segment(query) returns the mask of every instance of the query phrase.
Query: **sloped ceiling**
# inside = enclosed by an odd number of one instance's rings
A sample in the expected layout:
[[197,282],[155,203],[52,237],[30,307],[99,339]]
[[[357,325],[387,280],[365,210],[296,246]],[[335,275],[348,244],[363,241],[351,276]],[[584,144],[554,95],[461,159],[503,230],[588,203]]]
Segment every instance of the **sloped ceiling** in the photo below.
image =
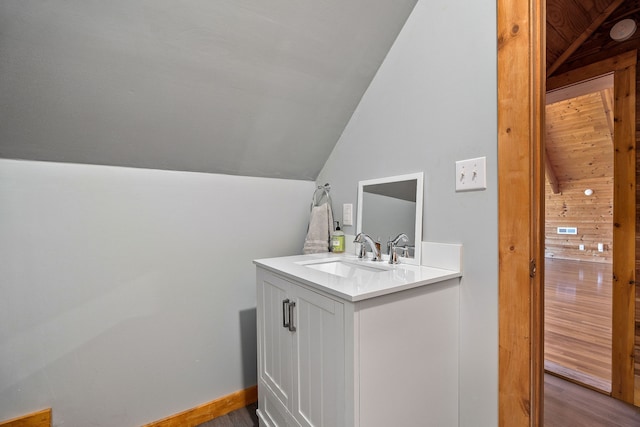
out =
[[612,27],[622,19],[632,19],[640,25],[640,0],[596,0],[586,1],[564,0],[547,0],[546,50],[547,58],[547,76],[555,75],[585,65],[585,60],[593,61],[609,57],[635,49],[640,48],[640,30],[627,40],[620,42],[612,40],[609,34]]
[[555,193],[561,192],[566,184],[573,181],[600,179],[611,179],[613,175],[613,111],[607,107],[613,105],[613,88],[611,87],[546,105],[546,136],[545,143],[548,160],[546,167],[547,180]]
[[212,0],[170,1],[116,0],[100,2],[81,0],[7,0],[0,2],[0,157],[35,160],[98,164],[312,180],[316,178],[362,96],[414,6],[417,0]]

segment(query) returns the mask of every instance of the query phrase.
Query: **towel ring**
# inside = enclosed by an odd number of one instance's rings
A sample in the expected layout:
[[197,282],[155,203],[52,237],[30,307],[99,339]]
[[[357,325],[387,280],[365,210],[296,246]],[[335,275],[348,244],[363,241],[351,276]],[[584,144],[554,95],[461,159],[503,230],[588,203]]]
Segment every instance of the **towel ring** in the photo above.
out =
[[318,186],[313,195],[311,203],[311,208],[319,206],[325,201],[329,204],[330,208],[332,205],[332,201],[329,192],[331,187],[329,183],[327,183],[323,186]]

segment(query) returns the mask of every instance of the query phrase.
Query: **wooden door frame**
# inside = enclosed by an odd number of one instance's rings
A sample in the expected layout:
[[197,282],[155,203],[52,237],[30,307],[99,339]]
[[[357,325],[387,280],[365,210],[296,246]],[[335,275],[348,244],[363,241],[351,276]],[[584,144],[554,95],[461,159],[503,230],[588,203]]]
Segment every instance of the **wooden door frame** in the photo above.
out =
[[544,248],[544,176],[543,141],[545,94],[545,2],[533,0],[497,0],[498,62],[498,235],[499,267],[498,289],[499,307],[499,425],[504,427],[539,426],[543,421],[543,303],[542,278],[544,274],[543,252]]
[[635,272],[636,166],[635,134],[636,110],[636,73],[637,51],[635,50],[547,79],[546,87],[547,91],[575,84],[613,72],[614,76],[614,178],[613,205],[613,256],[612,329],[613,336],[612,345],[612,388],[611,395],[616,398],[634,404],[634,356],[635,322]]
[[[499,309],[499,425],[505,427],[541,426],[543,422],[543,357],[544,303],[543,299],[544,203],[543,129],[546,85],[545,78],[545,2],[533,0],[497,0],[498,63],[498,230],[499,272],[498,287]],[[631,200],[632,216],[626,210],[614,212],[614,251],[624,251],[634,257],[631,269],[627,261],[613,266],[615,279],[614,298],[630,297],[620,313],[614,313],[614,322],[633,324],[635,283],[635,173],[632,185],[613,185],[618,201]],[[631,168],[635,170],[635,93],[635,74],[630,71],[613,78],[628,91],[614,89],[616,101],[633,107],[633,118],[627,115],[615,116],[619,126],[614,130],[615,148],[614,163],[627,177]],[[633,370],[633,338],[625,335],[616,346],[614,357],[623,361],[621,371],[613,375],[620,385],[613,395],[623,400],[633,402],[633,382],[626,381],[630,365]],[[634,134],[632,142],[624,135]]]

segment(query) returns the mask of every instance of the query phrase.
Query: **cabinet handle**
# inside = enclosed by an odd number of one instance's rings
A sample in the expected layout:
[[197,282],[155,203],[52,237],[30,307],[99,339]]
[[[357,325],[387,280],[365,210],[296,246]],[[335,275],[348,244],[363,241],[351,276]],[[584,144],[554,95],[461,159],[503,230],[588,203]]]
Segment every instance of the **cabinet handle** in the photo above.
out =
[[287,319],[288,310],[287,309],[290,302],[289,298],[282,301],[282,315],[283,325],[281,325],[285,328],[289,328],[290,326],[290,319],[291,318]]
[[288,307],[289,315],[289,331],[293,332],[297,331],[293,321],[294,317],[294,314],[295,302],[290,302]]

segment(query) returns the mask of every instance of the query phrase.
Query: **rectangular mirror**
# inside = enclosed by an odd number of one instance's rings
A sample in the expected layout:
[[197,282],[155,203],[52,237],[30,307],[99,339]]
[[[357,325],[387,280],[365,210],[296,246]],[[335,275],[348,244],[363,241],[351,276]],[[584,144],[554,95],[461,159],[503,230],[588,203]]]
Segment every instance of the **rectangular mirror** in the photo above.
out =
[[423,172],[411,174],[368,180],[359,182],[357,213],[357,233],[363,232],[367,234],[375,241],[380,241],[383,258],[388,259],[387,242],[401,233],[405,233],[409,237],[409,242],[405,244],[410,247],[408,257],[401,257],[401,262],[420,265],[420,260],[422,236],[423,188]]

